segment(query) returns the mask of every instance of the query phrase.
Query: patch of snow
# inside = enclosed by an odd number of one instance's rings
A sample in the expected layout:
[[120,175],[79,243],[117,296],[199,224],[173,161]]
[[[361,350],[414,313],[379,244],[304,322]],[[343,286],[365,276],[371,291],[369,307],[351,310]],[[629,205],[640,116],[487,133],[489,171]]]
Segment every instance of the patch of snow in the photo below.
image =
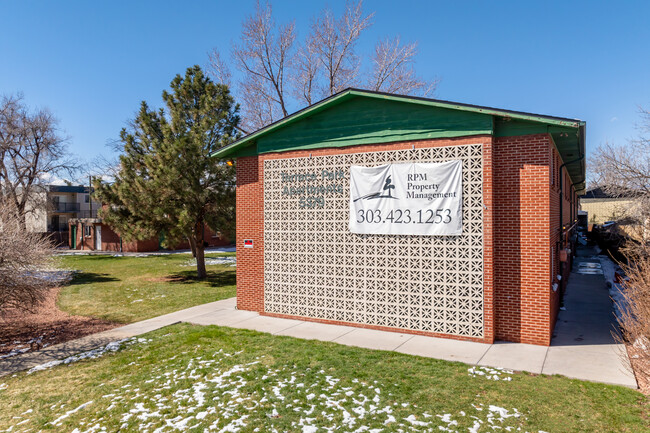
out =
[[480,366],[475,366],[468,369],[468,374],[473,377],[484,377],[489,380],[499,381],[500,380],[507,381],[511,381],[513,376],[509,376],[514,373],[512,370],[501,368],[495,368]]
[[421,426],[427,426],[431,423],[428,422],[418,421],[415,416],[416,415],[410,415],[406,418],[403,418],[412,425]]
[[[232,433],[244,430],[277,432],[281,430],[311,433],[340,431],[374,433],[391,431],[402,432],[429,431],[477,431],[517,429],[523,416],[519,411],[494,405],[471,405],[466,412],[432,414],[407,401],[396,399],[375,380],[372,384],[356,378],[339,378],[331,371],[304,369],[292,365],[270,366],[263,364],[259,356],[252,362],[238,360],[240,352],[228,353],[221,350],[208,356],[180,357],[174,355],[153,366],[150,376],[143,384],[141,379],[110,388],[111,384],[107,382],[105,391],[93,406],[96,410],[79,413],[82,407],[60,414],[63,408],[56,405],[51,408],[53,424],[58,426],[64,420],[75,421],[78,433],[98,433],[107,430],[106,421],[97,414],[111,412],[111,417],[120,421],[122,431],[146,432],[195,431]],[[500,376],[500,381],[511,371],[501,369],[489,369],[476,367],[477,376]],[[151,341],[146,339],[129,339],[128,344]],[[288,426],[282,429],[274,427],[280,420]],[[370,428],[371,425],[383,425],[385,428]]]
[[71,415],[83,409],[89,405],[93,403],[92,399],[91,401],[85,403],[72,410],[68,411],[63,415],[62,415],[55,420],[50,423],[51,424],[55,426],[59,426],[63,420],[67,418]]
[[46,363],[35,366],[28,371],[28,375],[35,372],[44,370],[63,364],[68,364],[77,362],[82,360],[99,358],[108,352],[116,352],[124,345],[130,345],[140,341],[141,340],[148,341],[145,339],[137,339],[134,337],[111,342],[98,348],[71,356],[64,359],[51,361]]
[[30,349],[30,347],[26,347],[26,348],[15,349],[4,355],[0,355],[0,359],[8,358],[28,352]]
[[[229,265],[232,267],[236,267],[236,257],[228,256],[227,257],[205,258],[205,266],[212,265]],[[196,267],[196,259],[191,259],[180,266],[187,267]]]

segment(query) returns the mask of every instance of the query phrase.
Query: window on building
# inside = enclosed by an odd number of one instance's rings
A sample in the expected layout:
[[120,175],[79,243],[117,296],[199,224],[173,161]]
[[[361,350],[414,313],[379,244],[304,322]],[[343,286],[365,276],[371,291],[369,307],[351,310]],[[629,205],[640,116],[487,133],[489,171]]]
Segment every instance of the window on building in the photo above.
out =
[[84,226],[84,233],[85,237],[90,237],[92,233],[92,226],[88,225]]
[[89,203],[90,201],[90,196],[89,194],[85,194],[84,201],[85,199],[85,203]]

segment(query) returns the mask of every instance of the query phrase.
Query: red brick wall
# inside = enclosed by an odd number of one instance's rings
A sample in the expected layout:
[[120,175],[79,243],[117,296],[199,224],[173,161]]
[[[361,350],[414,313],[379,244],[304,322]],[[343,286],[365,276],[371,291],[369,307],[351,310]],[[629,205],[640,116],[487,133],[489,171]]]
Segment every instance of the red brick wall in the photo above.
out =
[[494,270],[496,339],[542,345],[550,344],[552,328],[550,323],[551,311],[551,257],[550,221],[551,215],[550,203],[551,155],[551,138],[546,134],[495,138],[493,151],[494,165]]
[[[224,236],[217,234],[209,228],[206,223],[204,226],[204,240],[207,245],[211,247],[220,246],[227,246],[233,244],[230,240]],[[189,249],[190,247],[189,242],[185,241],[174,247],[173,249]]]
[[[76,226],[77,226],[76,235],[76,249],[81,250],[94,250],[95,244],[95,233],[94,224],[91,224],[91,235],[87,237],[84,234],[84,230],[81,222],[78,222]],[[69,245],[72,246],[72,229],[71,231],[72,223],[69,226]]]
[[[237,285],[237,309],[262,312],[264,308],[264,234],[263,165],[263,159],[256,156],[237,158],[236,175],[236,203],[237,209],[236,213],[237,267],[236,271]],[[253,239],[253,248],[244,248],[244,239]]]
[[123,240],[120,243],[120,236],[109,226],[102,224],[102,250],[107,251],[120,252],[118,251],[129,252],[144,252],[159,251],[159,243],[157,238],[153,238],[145,240],[138,240],[127,242]]
[[[242,157],[237,159],[237,300],[239,309],[264,312],[263,219],[263,162],[267,159],[280,159],[313,156],[409,149],[413,146],[417,148],[438,147],[457,145],[483,143],[484,163],[484,200],[487,208],[484,212],[484,338],[477,339],[399,329],[400,332],[448,337],[490,343],[494,341],[493,287],[493,261],[492,220],[491,208],[492,200],[492,159],[493,145],[491,136],[479,136],[468,138],[429,140],[384,144],[355,146],[351,147],[317,149],[264,154],[257,157]],[[254,239],[254,249],[243,249],[243,239]],[[354,326],[375,329],[391,329],[377,326],[351,324]],[[344,323],[311,318],[303,318],[306,320],[327,323]],[[275,314],[267,314],[272,316],[289,317]]]
[[[412,147],[428,147],[483,142],[484,164],[484,250],[484,317],[485,337],[479,341],[490,342],[496,339],[543,345],[549,345],[559,303],[559,293],[552,293],[551,286],[559,269],[559,259],[556,247],[559,236],[559,161],[552,172],[553,157],[558,157],[550,136],[544,134],[504,138],[476,137],[451,140],[428,140],[380,145],[372,145],[267,154],[256,157],[242,157],[237,160],[237,215],[238,265],[237,270],[238,308],[264,312],[263,289],[264,284],[263,247],[263,160],[269,159],[293,158],[298,157],[405,149]],[[567,193],[563,211],[567,222],[576,211],[575,195],[572,189]],[[254,239],[254,249],[243,249],[243,239]],[[567,176],[563,181],[567,191],[570,184]],[[315,321],[327,322],[319,319],[307,319]],[[377,329],[382,327],[362,326]]]
[[[122,240],[120,245],[120,236],[109,226],[105,224],[101,224],[102,250],[116,252],[120,251],[127,252],[145,252],[160,251],[158,237],[154,237],[150,239],[129,241],[129,242]],[[231,243],[226,237],[216,236],[214,232],[206,226],[205,239],[209,246],[221,246],[230,245]],[[94,226],[97,224],[93,224],[92,233],[90,237],[83,237],[83,246],[84,250],[95,250],[95,231]],[[81,250],[82,234],[81,223],[77,224],[77,249]],[[174,247],[174,249],[190,249],[189,245],[186,241]],[[71,242],[72,233],[70,229],[69,234],[69,242]]]
[[[549,150],[551,161],[551,176],[549,193],[550,201],[550,229],[549,233],[550,241],[549,248],[551,252],[552,269],[549,278],[549,285],[558,284],[558,290],[550,294],[551,313],[550,317],[549,330],[552,333],[559,309],[561,296],[566,286],[570,272],[573,257],[568,256],[568,260],[565,264],[560,263],[559,250],[568,246],[561,237],[562,227],[569,227],[577,217],[577,196],[566,168],[559,169],[564,162],[561,158],[552,140],[549,145]],[[563,219],[560,223],[560,199],[563,199],[562,208]],[[560,189],[560,176],[562,176],[562,193]],[[561,279],[557,280],[557,275],[562,275]]]
[[119,235],[112,230],[108,225],[102,224],[101,232],[102,250],[107,251],[120,251],[120,239]]

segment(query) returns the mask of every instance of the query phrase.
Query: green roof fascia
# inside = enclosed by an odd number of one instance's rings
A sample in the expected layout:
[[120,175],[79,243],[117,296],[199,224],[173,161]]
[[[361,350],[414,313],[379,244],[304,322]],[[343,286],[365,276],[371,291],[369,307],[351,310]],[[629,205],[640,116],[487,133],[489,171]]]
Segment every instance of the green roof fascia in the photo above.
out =
[[[399,134],[395,134],[393,130],[392,133],[387,132],[386,134],[380,135],[379,134],[372,137],[362,137],[354,139],[348,139],[339,142],[335,141],[331,141],[292,146],[289,150],[302,150],[317,149],[327,147],[345,147],[368,144],[389,143],[406,141],[411,139]],[[473,135],[489,135],[491,131],[485,130],[484,132],[467,134],[467,132],[428,132],[421,135],[416,139],[427,139],[446,138],[465,137]],[[264,150],[259,151],[258,154],[276,152],[280,152],[285,148],[264,148]],[[236,156],[244,156],[239,153]]]
[[586,123],[581,121],[578,128],[567,131],[566,128],[549,128],[549,133],[564,165],[578,194],[584,193],[586,186],[585,135]]
[[212,157],[224,158],[235,154],[239,154],[238,149],[248,146],[251,142],[271,132],[331,107],[353,97],[358,96],[402,102],[476,113],[487,115],[524,120],[558,126],[577,127],[581,122],[577,120],[567,119],[497,109],[422,98],[404,96],[354,89],[347,89],[282,119],[247,136],[213,153]]
[[[282,119],[258,130],[214,152],[211,156],[213,157],[222,158],[231,156],[234,152],[243,147],[247,147],[252,141],[272,131],[291,124],[303,118],[308,115],[312,115],[337,104],[351,97],[349,91],[344,91],[305,108]],[[236,155],[240,156],[238,151]]]
[[492,117],[481,114],[407,103],[391,100],[378,100],[361,96],[347,101],[333,109],[320,112],[291,125],[282,128],[260,137],[256,141],[258,150],[260,154],[290,150],[337,147],[454,137],[485,135],[492,135]]
[[[551,136],[555,146],[559,153],[563,164],[569,163],[566,168],[573,183],[584,183],[585,175],[585,169],[584,158],[580,159],[585,153],[584,146],[584,132],[585,122],[581,121],[576,121],[574,125],[567,126],[563,125],[542,124],[534,121],[510,118],[498,117],[495,116],[495,126],[494,133],[495,137],[503,137],[536,134],[548,134]],[[584,185],[576,185],[577,191],[584,187]]]
[[351,89],[351,94],[356,95],[412,103],[462,111],[466,111],[494,116],[507,117],[518,119],[545,123],[558,126],[562,126],[577,127],[580,122],[579,120],[558,118],[551,116],[546,116],[500,109],[437,100],[431,99],[405,96]]

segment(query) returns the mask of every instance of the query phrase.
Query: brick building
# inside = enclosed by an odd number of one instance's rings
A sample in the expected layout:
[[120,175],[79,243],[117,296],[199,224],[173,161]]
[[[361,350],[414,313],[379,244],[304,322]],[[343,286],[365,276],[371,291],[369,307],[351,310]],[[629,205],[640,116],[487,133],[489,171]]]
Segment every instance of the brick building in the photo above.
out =
[[96,210],[100,204],[92,200],[89,186],[68,184],[46,184],[36,189],[33,199],[28,201],[28,213],[26,219],[27,231],[46,234],[56,243],[62,245],[68,245],[69,235],[69,221],[78,218],[91,218],[96,216]]
[[[101,218],[96,217],[94,218],[77,218],[69,220],[69,238],[68,243],[72,249],[94,251],[131,252],[152,252],[161,250],[162,236],[155,237],[143,240],[124,241],[119,234],[112,229],[112,227],[102,222]],[[213,232],[206,224],[204,227],[204,237],[206,245],[211,247],[218,246],[226,246],[231,244],[231,241],[224,236]],[[175,245],[173,249],[190,249],[190,244],[186,241]]]
[[[347,89],[247,136],[213,154],[216,158],[237,159],[237,308],[277,317],[298,317],[308,320],[483,342],[501,340],[549,346],[559,306],[560,297],[570,269],[571,230],[577,217],[577,195],[584,190],[584,121],[434,100]],[[431,167],[448,161],[462,161],[462,233],[454,235],[370,234],[351,233],[353,201],[350,190],[351,166],[376,167],[413,162]]]

